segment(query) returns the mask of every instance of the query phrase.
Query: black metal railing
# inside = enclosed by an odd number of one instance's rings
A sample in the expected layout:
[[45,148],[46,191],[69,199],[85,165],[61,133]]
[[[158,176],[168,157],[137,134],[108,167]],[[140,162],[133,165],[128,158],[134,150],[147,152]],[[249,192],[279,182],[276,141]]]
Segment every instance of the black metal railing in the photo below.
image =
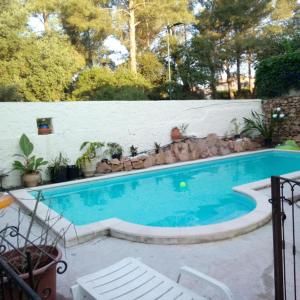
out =
[[299,283],[297,283],[297,270],[296,266],[297,250],[297,229],[300,224],[300,211],[299,206],[300,196],[300,182],[298,181],[276,176],[271,177],[271,189],[272,195],[270,201],[272,205],[273,243],[274,255],[274,276],[275,300],[285,300],[292,299],[297,300],[297,290],[299,287]]
[[31,286],[24,281],[10,266],[0,255],[0,300],[15,300],[13,299],[20,300],[41,300],[40,296],[33,290]]
[[[32,242],[19,231],[19,227],[13,226],[8,226],[0,231],[0,300],[50,299],[54,299],[55,290],[43,285],[41,288],[39,276],[34,276],[34,272],[42,261],[46,261],[47,265],[47,268],[43,267],[44,271],[54,267],[57,274],[63,274],[67,268],[67,263],[59,258],[55,257],[54,253],[50,252],[47,243],[44,245],[37,245]],[[22,274],[26,274],[26,283],[16,271],[16,266],[22,266]],[[38,296],[37,293],[38,293],[43,296]]]

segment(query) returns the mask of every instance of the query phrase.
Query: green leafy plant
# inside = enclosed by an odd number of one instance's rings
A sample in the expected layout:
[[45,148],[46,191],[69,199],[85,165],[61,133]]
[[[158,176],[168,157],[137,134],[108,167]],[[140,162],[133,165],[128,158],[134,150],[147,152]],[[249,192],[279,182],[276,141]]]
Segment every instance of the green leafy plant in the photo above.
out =
[[138,152],[137,153],[138,147],[135,147],[133,144],[129,149],[132,157],[137,156]]
[[117,143],[107,143],[107,145],[108,149],[105,152],[110,155],[112,159],[116,158],[119,159],[122,157],[123,153],[123,148]]
[[294,52],[285,54],[271,57],[261,61],[257,67],[256,74],[256,92],[259,97],[268,98],[277,97],[289,93],[291,89],[300,90],[300,51],[296,51]]
[[239,138],[241,133],[241,124],[242,123],[238,122],[237,118],[233,118],[230,122],[232,126],[232,130],[231,133],[235,136],[233,137]]
[[264,114],[260,114],[252,110],[251,114],[251,118],[245,118],[244,116],[244,127],[241,133],[253,134],[257,133],[261,135],[264,139],[266,144],[271,142],[273,137],[274,131],[274,122],[272,118],[269,121]]
[[37,157],[33,155],[31,155],[34,149],[34,146],[30,141],[29,139],[24,133],[19,140],[19,144],[22,154],[15,154],[15,156],[21,157],[23,161],[15,160],[13,163],[13,169],[19,171],[23,174],[27,174],[38,173],[41,169],[41,167],[48,164],[47,160],[46,162],[42,157]]
[[297,141],[292,140],[288,140],[286,141],[282,144],[275,147],[277,149],[286,150],[290,150],[299,151],[300,149],[300,148],[296,142]]
[[61,153],[63,152],[60,152],[58,156],[51,161],[48,166],[48,170],[49,169],[51,174],[55,174],[61,167],[67,167],[69,161],[70,160]]
[[85,148],[85,152],[77,159],[76,164],[76,165],[80,167],[81,166],[88,162],[90,162],[95,158],[97,157],[97,151],[105,146],[105,144],[101,142],[85,142],[81,144],[80,151],[84,150]]
[[161,145],[159,143],[155,142],[154,145],[155,153],[158,154],[161,148]]
[[178,127],[182,135],[185,135],[188,127],[189,127],[189,124],[187,123],[183,123],[179,126]]

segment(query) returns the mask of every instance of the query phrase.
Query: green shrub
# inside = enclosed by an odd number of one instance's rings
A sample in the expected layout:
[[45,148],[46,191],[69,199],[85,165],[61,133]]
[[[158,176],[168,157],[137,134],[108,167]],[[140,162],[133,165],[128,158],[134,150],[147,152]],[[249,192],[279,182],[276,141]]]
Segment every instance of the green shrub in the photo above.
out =
[[216,99],[230,99],[229,94],[229,92],[227,91],[217,91],[216,94]]
[[106,67],[93,67],[82,72],[79,76],[75,84],[75,88],[73,92],[73,97],[77,100],[148,100],[148,92],[152,85],[141,75],[130,72],[127,68],[121,67],[114,71]]
[[20,94],[16,86],[14,85],[0,85],[0,102],[6,102],[19,101],[23,101],[23,97]]
[[253,98],[253,94],[252,96],[250,89],[249,91],[249,88],[243,88],[240,92],[239,94],[238,91],[235,91],[234,93],[235,99],[249,99]]
[[286,94],[288,94],[291,89],[300,90],[300,50],[295,52],[271,57],[267,59],[261,61],[258,66],[256,72],[256,92],[259,97],[268,98],[277,97]]

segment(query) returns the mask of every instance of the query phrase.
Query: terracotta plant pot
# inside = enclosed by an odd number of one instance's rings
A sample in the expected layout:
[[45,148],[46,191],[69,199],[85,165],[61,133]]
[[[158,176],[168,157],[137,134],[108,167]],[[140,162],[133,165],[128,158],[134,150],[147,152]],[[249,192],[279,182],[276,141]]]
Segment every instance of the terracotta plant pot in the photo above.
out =
[[27,174],[23,174],[22,179],[23,183],[25,187],[34,187],[38,186],[39,183],[41,183],[41,177],[40,173],[29,173]]
[[[62,254],[59,248],[49,246],[45,246],[41,248],[48,253],[53,257],[53,260],[45,258],[40,264],[40,267],[33,271],[33,276],[35,288],[36,292],[40,295],[42,299],[52,300],[56,300],[56,276],[57,270],[56,263],[62,258]],[[15,249],[4,254],[5,257],[9,258],[9,262],[14,261],[14,265],[21,261],[21,256]],[[7,284],[7,288],[5,288],[5,281],[4,283],[4,289],[7,293],[4,298],[8,300],[19,299],[17,291],[13,290],[13,295],[11,296],[9,292],[10,290],[8,282]],[[37,251],[37,249],[30,245],[27,249],[31,254],[33,260]],[[29,275],[30,274],[27,273],[19,275],[23,280],[29,284]],[[22,250],[22,248],[18,250]],[[14,293],[15,291],[16,295]]]
[[50,134],[52,133],[52,129],[48,127],[41,127],[39,128],[38,129],[38,134],[41,135],[45,135]]
[[96,171],[96,162],[94,161],[88,162],[90,161],[87,161],[81,165],[81,169],[84,176],[85,177],[90,177],[94,176],[94,175]]
[[181,133],[178,127],[174,127],[171,131],[171,137],[172,141],[180,140],[182,137]]

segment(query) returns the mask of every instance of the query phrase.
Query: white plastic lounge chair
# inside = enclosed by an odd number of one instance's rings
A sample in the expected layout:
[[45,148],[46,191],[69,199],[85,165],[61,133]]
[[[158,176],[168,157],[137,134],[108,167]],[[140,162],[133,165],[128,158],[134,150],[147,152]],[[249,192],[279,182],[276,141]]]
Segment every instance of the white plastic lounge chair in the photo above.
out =
[[128,257],[109,267],[92,274],[79,278],[76,285],[72,286],[71,290],[74,300],[127,300],[139,299],[144,300],[153,300],[157,299],[162,300],[203,300],[206,299],[194,293],[188,289],[178,284],[182,273],[192,275],[221,290],[225,295],[224,299],[234,300],[230,290],[225,284],[214,279],[206,275],[188,267],[183,267],[178,277],[177,283],[169,279],[136,259]]

